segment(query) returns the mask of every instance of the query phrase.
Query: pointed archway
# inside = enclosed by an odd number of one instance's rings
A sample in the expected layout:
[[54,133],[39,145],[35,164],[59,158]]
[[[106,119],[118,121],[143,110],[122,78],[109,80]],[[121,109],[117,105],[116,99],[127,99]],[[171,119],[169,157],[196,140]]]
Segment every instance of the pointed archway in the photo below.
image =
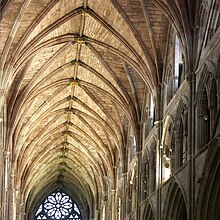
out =
[[60,189],[58,189],[52,193],[46,197],[46,198],[40,205],[35,213],[34,218],[34,220],[38,220],[42,219],[49,220],[53,219],[56,220],[62,219],[63,220],[81,220],[81,213],[77,205],[69,195]]
[[181,189],[176,182],[172,183],[171,184],[170,189],[168,193],[168,194],[164,208],[163,217],[164,220],[177,220],[175,219],[182,220],[187,220],[187,211],[186,207],[183,193]]
[[145,220],[154,220],[155,219],[152,207],[149,202],[147,202],[144,210],[143,217],[142,219]]
[[219,208],[220,200],[220,150],[220,138],[215,138],[210,144],[208,152],[206,157],[205,166],[203,173],[203,181],[200,188],[197,199],[198,200],[195,219],[201,220],[204,219],[208,219],[212,220],[219,219],[220,217],[220,212]]

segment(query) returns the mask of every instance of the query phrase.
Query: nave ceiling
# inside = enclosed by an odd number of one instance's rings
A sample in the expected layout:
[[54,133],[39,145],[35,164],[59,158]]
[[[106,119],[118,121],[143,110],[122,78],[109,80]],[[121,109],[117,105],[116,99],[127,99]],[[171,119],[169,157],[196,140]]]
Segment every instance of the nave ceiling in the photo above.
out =
[[[139,125],[145,102],[145,93],[150,92],[155,98],[162,76],[162,69],[169,32],[169,23],[161,8],[165,11],[171,8],[172,1],[104,0],[11,0],[2,2],[1,41],[1,91],[7,93],[7,121],[8,131],[4,138],[12,150],[13,154],[12,158],[16,175],[16,188],[23,192],[29,199],[29,204],[49,189],[56,188],[61,184],[68,188],[73,188],[76,195],[86,195],[86,199],[91,202],[92,197],[106,190],[107,179],[112,179],[112,187],[115,188],[115,177],[114,168],[117,164],[118,157],[124,163],[129,132],[133,134],[139,142]],[[129,127],[134,128],[130,132]],[[181,27],[177,22],[176,26]]]

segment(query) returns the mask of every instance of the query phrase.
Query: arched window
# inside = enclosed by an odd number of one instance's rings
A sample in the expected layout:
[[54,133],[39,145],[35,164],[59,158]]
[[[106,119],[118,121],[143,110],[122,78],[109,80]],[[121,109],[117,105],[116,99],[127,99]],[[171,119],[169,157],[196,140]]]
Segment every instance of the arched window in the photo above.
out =
[[181,83],[182,83],[183,79],[183,57],[182,53],[181,44],[179,39],[177,35],[175,37],[175,44],[174,61],[174,91],[175,91],[179,88]]
[[216,130],[218,115],[217,82],[215,66],[211,62],[207,62],[204,68],[204,71],[201,79],[198,86],[197,97],[197,103],[198,101],[197,110],[197,123],[199,128],[197,132],[197,144],[198,150],[202,149],[205,145],[209,143],[212,138],[214,137]]
[[155,119],[155,109],[154,98],[152,94],[151,93],[147,93],[146,96],[145,105],[145,109],[144,118],[145,122],[144,127],[145,132],[144,134],[146,138],[147,136],[150,132],[154,125]]
[[175,148],[175,130],[173,120],[169,115],[166,119],[164,126],[164,129],[162,139],[162,146],[163,150],[162,165],[163,163],[162,170],[162,181],[163,183],[169,179],[171,175],[174,171],[175,157],[174,158]]
[[184,73],[184,60],[183,51],[180,39],[179,39],[177,34],[174,31],[169,41],[169,45],[167,57],[168,57],[166,69],[164,77],[165,89],[165,97],[164,95],[165,100],[164,100],[166,104],[168,104],[180,86],[184,79],[185,78]]
[[79,210],[77,206],[70,197],[59,189],[57,189],[57,190],[47,197],[39,207],[36,212],[35,215],[35,220],[43,219],[48,220],[81,220],[81,215]]
[[175,143],[175,147],[174,151],[175,155],[175,170],[180,168],[182,165],[186,163],[187,157],[187,151],[188,125],[188,108],[187,101],[181,100],[180,99],[179,105],[177,109],[176,121],[175,124],[176,130]]
[[133,134],[130,138],[130,142],[129,157],[129,161],[127,162],[131,162],[131,161],[134,157],[136,154],[136,140],[134,135]]
[[163,216],[163,220],[171,219],[186,220],[187,220],[187,212],[186,205],[183,192],[181,188],[175,182],[171,182],[169,190],[166,196],[166,200],[167,200],[164,207]]
[[165,78],[166,82],[166,104],[168,104],[172,98],[174,93],[173,84],[173,72],[172,65],[170,64],[167,69],[166,72],[166,80]]
[[211,72],[209,72],[208,77],[208,78],[205,85],[208,97],[208,105],[210,121],[210,138],[212,138],[214,136],[215,132],[216,119],[217,113],[217,102],[218,104],[217,97],[217,81],[214,74]]
[[149,104],[150,110],[149,114],[150,124],[151,128],[153,128],[155,120],[155,109],[153,96],[151,93],[150,98],[150,106]]
[[208,105],[208,96],[207,91],[204,86],[203,90],[201,90],[199,95],[200,97],[199,103],[197,108],[198,122],[198,127],[201,129],[198,129],[198,148],[200,149],[206,145],[210,140],[210,115]]
[[210,1],[207,3],[208,8],[207,9],[209,10],[209,14],[212,19],[211,18],[211,22],[208,23],[207,35],[206,44],[208,43],[217,30],[220,24],[219,7],[219,1],[217,0],[213,0],[215,1]]

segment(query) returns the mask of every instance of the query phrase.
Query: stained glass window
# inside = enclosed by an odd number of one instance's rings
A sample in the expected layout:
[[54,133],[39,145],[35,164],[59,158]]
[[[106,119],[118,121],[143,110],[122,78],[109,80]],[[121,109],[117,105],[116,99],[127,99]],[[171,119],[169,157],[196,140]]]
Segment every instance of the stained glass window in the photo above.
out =
[[77,206],[67,194],[58,189],[46,198],[43,202],[39,207],[35,214],[35,220],[43,219],[48,220],[81,220],[81,215],[79,210]]

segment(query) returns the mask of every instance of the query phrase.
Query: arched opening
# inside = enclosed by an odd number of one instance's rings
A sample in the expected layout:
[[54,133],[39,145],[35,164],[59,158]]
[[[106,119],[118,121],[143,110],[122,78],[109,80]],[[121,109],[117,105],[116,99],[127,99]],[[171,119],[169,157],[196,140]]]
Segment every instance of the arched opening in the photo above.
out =
[[155,219],[153,211],[151,206],[149,202],[148,201],[144,210],[143,217],[142,219],[145,220],[154,220]]
[[173,88],[172,90],[173,86],[173,72],[172,65],[170,64],[167,69],[166,72],[166,79],[165,77],[166,83],[166,103],[168,104],[172,98],[174,93]]
[[126,211],[127,215],[131,215],[136,207],[137,197],[136,189],[137,191],[137,175],[136,166],[134,166],[134,167],[131,172],[130,170],[128,175],[127,192],[127,198],[126,203],[127,201]]
[[175,38],[175,44],[174,61],[174,91],[176,91],[180,86],[183,80],[183,55],[181,45],[181,43],[176,33]]
[[213,220],[220,219],[220,211],[219,207],[220,201],[220,159],[219,161],[220,155],[220,141],[218,137],[211,142],[211,145],[208,153],[207,154],[203,174],[203,183],[197,197],[198,203],[198,205],[196,215],[196,219],[201,220],[206,219]]
[[58,189],[46,197],[43,202],[42,202],[38,208],[35,213],[34,220],[44,219],[47,220],[52,220],[50,219],[57,220],[61,220],[59,219],[66,220],[82,220],[81,215],[81,213],[77,205],[70,196],[60,189]]
[[177,110],[177,114],[175,120],[176,134],[175,139],[176,137],[175,144],[175,148],[174,152],[175,156],[175,170],[176,170],[186,163],[187,157],[187,146],[188,128],[188,112],[187,101],[180,100],[179,106],[178,106]]
[[208,29],[209,27],[207,34],[206,44],[210,41],[213,35],[214,35],[218,28],[220,24],[219,7],[219,1],[217,0],[213,0],[212,3],[213,4],[209,4],[210,6],[210,12],[212,19],[210,23],[209,24]]
[[208,106],[208,97],[205,88],[201,91],[200,96],[200,101],[197,112],[198,118],[198,127],[202,128],[197,130],[198,133],[197,134],[198,150],[202,149],[209,141],[210,139],[210,126],[209,128],[210,122],[210,118]]
[[165,126],[162,138],[163,155],[162,162],[162,181],[163,183],[169,179],[171,175],[174,171],[175,157],[174,153],[175,147],[175,132],[173,120],[169,115],[169,117],[167,117],[164,127]]
[[136,140],[134,135],[133,134],[130,138],[130,142],[129,157],[129,161],[130,163],[136,154]]
[[149,116],[150,124],[150,128],[153,128],[155,120],[155,106],[153,96],[151,93],[150,97],[149,110],[150,108]]
[[184,60],[182,47],[181,42],[177,34],[173,29],[172,32],[171,36],[169,40],[169,51],[168,55],[169,59],[169,64],[167,65],[164,79],[166,87],[166,92],[165,99],[166,99],[165,103],[169,103],[176,92],[179,88],[184,79]]
[[171,183],[170,190],[169,190],[166,202],[164,209],[164,213],[163,218],[165,220],[187,220],[187,212],[185,202],[182,191],[181,190],[178,186],[177,183]]
[[198,101],[197,111],[198,119],[197,117],[198,123],[198,127],[199,127],[197,137],[197,142],[198,150],[202,149],[205,145],[209,143],[210,140],[214,137],[216,128],[217,106],[218,101],[217,98],[217,84],[215,74],[215,69],[212,63],[208,62],[207,62],[204,68],[204,74],[201,79],[199,84],[197,97]]
[[153,95],[147,91],[145,95],[145,105],[144,110],[145,108],[144,115],[144,120],[143,118],[144,122],[144,136],[147,137],[147,136],[150,132],[153,127],[154,127],[155,117],[155,103]]

